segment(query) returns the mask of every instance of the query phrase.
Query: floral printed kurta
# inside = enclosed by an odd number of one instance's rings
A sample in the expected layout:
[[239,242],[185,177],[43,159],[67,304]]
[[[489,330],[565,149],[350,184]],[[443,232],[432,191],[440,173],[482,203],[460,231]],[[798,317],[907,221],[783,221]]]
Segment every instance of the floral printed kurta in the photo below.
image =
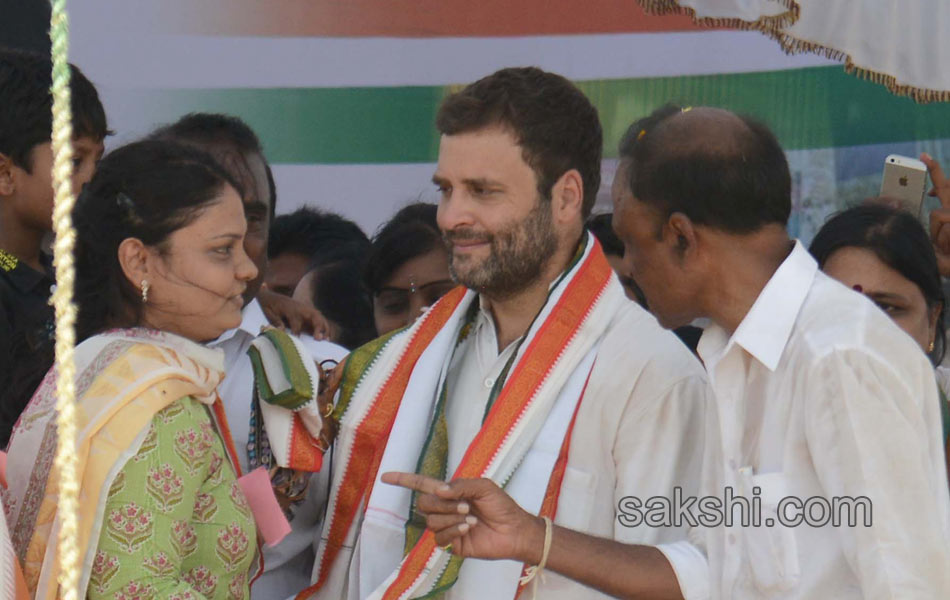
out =
[[223,443],[216,431],[205,406],[189,397],[167,407],[156,415],[137,455],[128,461],[118,474],[110,490],[87,594],[88,599],[129,600],[243,600],[249,597],[248,572],[256,549],[256,529],[246,500],[237,482]]

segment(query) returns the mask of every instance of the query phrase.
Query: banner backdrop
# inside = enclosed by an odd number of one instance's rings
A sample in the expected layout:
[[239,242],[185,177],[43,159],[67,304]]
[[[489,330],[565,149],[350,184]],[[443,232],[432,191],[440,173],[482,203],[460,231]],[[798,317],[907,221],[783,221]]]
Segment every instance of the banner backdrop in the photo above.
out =
[[596,211],[610,211],[609,186],[616,163],[616,145],[627,125],[665,102],[718,106],[758,116],[771,126],[787,151],[794,176],[792,232],[808,241],[831,212],[878,192],[884,157],[891,152],[913,156],[925,150],[950,167],[950,104],[920,105],[845,73],[840,65],[813,55],[786,56],[775,43],[758,33],[697,28],[688,18],[646,16],[634,0],[482,0],[167,0],[88,0],[72,4],[72,58],[99,87],[116,136],[109,145],[131,140],[190,111],[230,112],[243,118],[260,134],[278,182],[278,213],[306,204],[338,212],[356,221],[370,233],[404,203],[437,198],[430,179],[439,150],[433,120],[440,101],[454,89],[504,66],[536,65],[572,78],[598,107],[605,132],[604,182]]

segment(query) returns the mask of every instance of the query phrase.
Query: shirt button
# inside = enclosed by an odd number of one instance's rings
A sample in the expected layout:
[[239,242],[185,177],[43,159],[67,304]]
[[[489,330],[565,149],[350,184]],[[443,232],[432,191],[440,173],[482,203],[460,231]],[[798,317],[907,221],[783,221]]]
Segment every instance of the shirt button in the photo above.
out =
[[491,389],[496,381],[492,378],[485,378],[484,383],[485,387]]

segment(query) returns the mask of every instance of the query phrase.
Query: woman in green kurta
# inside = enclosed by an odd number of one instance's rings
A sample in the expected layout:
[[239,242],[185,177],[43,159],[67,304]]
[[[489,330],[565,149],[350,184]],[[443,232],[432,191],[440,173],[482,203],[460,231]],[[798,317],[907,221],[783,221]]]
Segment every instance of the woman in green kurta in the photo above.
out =
[[226,600],[246,598],[248,571],[255,551],[256,533],[247,502],[237,482],[221,438],[216,432],[206,407],[192,398],[183,398],[160,411],[153,419],[140,449],[118,474],[110,489],[106,504],[104,521],[87,594],[90,599],[113,599],[132,584],[151,587],[158,597],[185,598],[189,597]]
[[[208,155],[168,142],[147,141],[121,147],[105,157],[77,203],[74,218],[78,232],[76,298],[79,309],[76,356],[78,411],[77,461],[80,486],[79,531],[81,596],[92,599],[129,600],[137,599],[244,600],[249,597],[250,568],[257,551],[257,534],[248,504],[238,484],[235,454],[216,389],[223,377],[223,353],[200,345],[241,323],[242,293],[257,271],[242,249],[246,224],[238,186]],[[11,436],[8,469],[9,492],[4,498],[14,544],[35,599],[51,600],[57,597],[58,496],[60,480],[52,459],[55,452],[55,373],[49,375],[33,398]]]

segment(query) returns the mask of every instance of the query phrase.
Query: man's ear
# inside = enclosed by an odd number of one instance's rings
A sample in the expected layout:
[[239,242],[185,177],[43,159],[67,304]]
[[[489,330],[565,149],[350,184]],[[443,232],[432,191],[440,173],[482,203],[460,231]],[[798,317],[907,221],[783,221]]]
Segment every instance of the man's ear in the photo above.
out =
[[149,280],[149,252],[145,245],[137,238],[127,238],[120,243],[118,250],[118,258],[120,266],[125,276],[136,289],[141,289],[143,281]]
[[0,196],[12,196],[16,190],[16,186],[14,174],[14,170],[15,166],[11,157],[0,152]]
[[668,219],[666,226],[667,232],[673,239],[673,245],[677,254],[682,258],[695,254],[697,247],[697,232],[691,220],[685,214],[678,212],[674,212]]
[[579,172],[575,169],[570,169],[561,176],[551,189],[553,215],[555,222],[570,223],[578,219],[583,213],[584,189],[583,180]]

